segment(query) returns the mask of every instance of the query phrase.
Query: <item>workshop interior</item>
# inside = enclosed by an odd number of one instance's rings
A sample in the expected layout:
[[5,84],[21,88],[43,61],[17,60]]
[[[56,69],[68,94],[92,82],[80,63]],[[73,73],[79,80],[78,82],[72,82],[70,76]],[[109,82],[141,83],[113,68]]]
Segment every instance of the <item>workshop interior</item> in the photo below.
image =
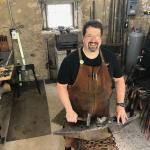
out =
[[[62,129],[62,121],[60,117],[64,113],[62,104],[58,98],[56,90],[57,75],[63,59],[72,52],[82,47],[82,28],[85,23],[90,20],[98,20],[103,24],[104,32],[102,38],[102,43],[101,48],[106,48],[114,53],[123,71],[126,85],[126,94],[125,99],[126,109],[130,116],[127,124],[123,126],[116,125],[114,120],[109,124],[105,125],[105,129],[108,128],[114,133],[115,141],[119,150],[146,150],[150,149],[150,0],[25,0],[0,0],[0,66],[0,150],[22,150],[26,149],[31,150],[64,150],[64,135],[80,139],[82,136],[85,141],[97,134],[97,131],[101,131],[101,137],[106,136],[103,132],[103,127],[100,126],[92,128],[86,120],[85,127],[80,125],[72,129]],[[111,105],[115,108],[115,99]],[[100,145],[94,149],[101,150]],[[89,131],[93,130],[93,134]],[[93,144],[92,142],[87,145]]]

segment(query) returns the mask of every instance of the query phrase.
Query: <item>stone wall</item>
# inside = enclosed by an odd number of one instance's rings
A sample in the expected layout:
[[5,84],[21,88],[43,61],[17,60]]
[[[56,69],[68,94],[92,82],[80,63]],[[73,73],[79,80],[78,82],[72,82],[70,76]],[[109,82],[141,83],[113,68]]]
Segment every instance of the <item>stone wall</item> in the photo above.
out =
[[[10,5],[13,18],[13,23],[11,20],[7,3],[7,1],[1,3],[0,8],[1,13],[0,20],[0,34],[7,35],[9,39],[9,43],[11,50],[12,48],[11,47],[12,43],[10,39],[9,29],[14,28],[18,29],[20,37],[21,43],[25,58],[26,64],[30,64],[31,63],[35,64],[35,66],[36,72],[39,78],[44,78],[47,76],[47,72],[45,68],[46,52],[46,45],[44,40],[42,36],[41,37],[42,23],[42,19],[40,7],[36,0],[28,0],[24,1],[16,0],[10,0]],[[15,55],[15,60],[19,60],[21,63],[21,59],[18,46],[17,40],[13,40],[13,48]],[[24,28],[19,28],[17,27],[21,25]]]

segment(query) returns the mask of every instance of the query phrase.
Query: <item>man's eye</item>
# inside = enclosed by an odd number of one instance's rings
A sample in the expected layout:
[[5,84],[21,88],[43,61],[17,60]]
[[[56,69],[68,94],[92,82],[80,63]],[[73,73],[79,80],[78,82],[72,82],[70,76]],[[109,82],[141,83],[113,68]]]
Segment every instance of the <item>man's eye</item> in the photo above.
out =
[[87,37],[93,37],[91,35],[87,35]]

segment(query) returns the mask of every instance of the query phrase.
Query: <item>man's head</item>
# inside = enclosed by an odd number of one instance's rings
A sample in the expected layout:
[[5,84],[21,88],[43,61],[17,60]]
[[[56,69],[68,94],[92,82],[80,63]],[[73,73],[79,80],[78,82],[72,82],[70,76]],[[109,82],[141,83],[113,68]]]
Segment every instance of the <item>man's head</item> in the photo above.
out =
[[99,49],[99,48],[101,44],[101,37],[103,33],[103,29],[102,24],[98,21],[94,20],[90,20],[92,21],[89,21],[84,25],[83,30],[83,42],[84,48],[92,52],[94,52]]

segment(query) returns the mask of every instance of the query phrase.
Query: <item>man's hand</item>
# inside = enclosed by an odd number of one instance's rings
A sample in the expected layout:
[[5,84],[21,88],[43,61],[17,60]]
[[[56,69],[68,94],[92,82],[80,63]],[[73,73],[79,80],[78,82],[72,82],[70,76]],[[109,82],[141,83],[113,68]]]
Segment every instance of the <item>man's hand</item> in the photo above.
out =
[[123,125],[128,119],[127,115],[125,111],[125,108],[121,106],[116,106],[116,112],[117,122],[120,123],[120,120]]
[[69,110],[71,111],[66,111],[66,116],[67,122],[69,122],[76,123],[78,119],[78,115],[77,114],[74,110]]

